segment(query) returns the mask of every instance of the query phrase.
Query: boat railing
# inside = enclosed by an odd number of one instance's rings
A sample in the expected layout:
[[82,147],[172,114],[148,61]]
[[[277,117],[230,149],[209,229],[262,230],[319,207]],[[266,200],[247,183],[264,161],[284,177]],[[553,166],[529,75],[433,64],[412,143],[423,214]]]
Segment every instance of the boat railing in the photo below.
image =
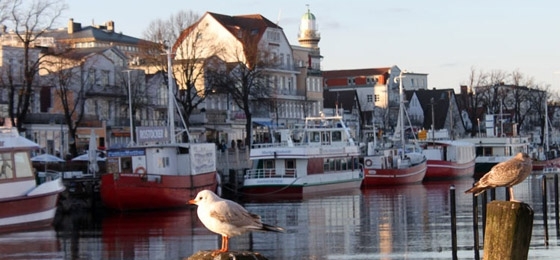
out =
[[344,147],[351,146],[355,146],[357,145],[348,141],[339,142],[337,141],[321,141],[319,142],[294,142],[292,146],[287,143],[283,142],[279,143],[260,143],[254,144],[252,145],[252,149],[272,148],[285,147],[306,147],[313,146],[311,147],[324,146],[340,146]]
[[276,178],[292,178],[297,177],[297,174],[296,169],[285,169],[285,170],[284,174],[281,174],[277,173],[276,169],[270,168],[272,169],[250,169],[246,171],[245,178],[248,179],[255,179]]

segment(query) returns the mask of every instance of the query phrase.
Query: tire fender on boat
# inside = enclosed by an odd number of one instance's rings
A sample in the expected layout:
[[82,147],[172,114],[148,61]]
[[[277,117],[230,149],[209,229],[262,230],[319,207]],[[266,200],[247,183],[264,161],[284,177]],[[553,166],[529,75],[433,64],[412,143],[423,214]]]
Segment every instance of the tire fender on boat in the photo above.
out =
[[371,159],[367,159],[365,160],[365,164],[367,167],[371,167],[372,165],[372,160]]
[[146,177],[147,173],[146,169],[144,167],[140,166],[136,168],[135,167],[134,173],[137,174],[141,175],[142,178]]

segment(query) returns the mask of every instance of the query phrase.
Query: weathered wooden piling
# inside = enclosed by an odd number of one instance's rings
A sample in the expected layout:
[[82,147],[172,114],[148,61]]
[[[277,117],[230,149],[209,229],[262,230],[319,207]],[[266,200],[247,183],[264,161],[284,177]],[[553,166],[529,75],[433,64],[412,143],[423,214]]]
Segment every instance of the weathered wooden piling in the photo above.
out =
[[199,251],[194,254],[185,260],[234,260],[232,259],[241,260],[266,260],[268,259],[259,253],[248,251],[233,251],[215,254],[212,253],[215,251],[208,250],[203,251]]
[[560,218],[559,199],[558,195],[559,193],[558,178],[558,174],[555,174],[554,177],[554,195],[555,215],[556,235],[558,238],[560,235]]
[[455,186],[451,184],[450,191],[450,210],[451,222],[452,244],[452,258],[453,260],[457,260],[458,259],[457,250],[457,228],[456,207],[456,203]]
[[548,232],[548,208],[547,201],[548,203],[547,190],[547,181],[546,176],[543,176],[541,186],[542,184],[542,194],[543,214],[543,223],[544,227],[545,239],[544,243],[548,246],[549,235]]
[[534,212],[528,204],[520,202],[504,201],[493,201],[487,204],[486,232],[484,238],[484,254],[483,259],[487,260],[500,259],[510,259],[514,260],[521,259],[527,260],[532,232]]

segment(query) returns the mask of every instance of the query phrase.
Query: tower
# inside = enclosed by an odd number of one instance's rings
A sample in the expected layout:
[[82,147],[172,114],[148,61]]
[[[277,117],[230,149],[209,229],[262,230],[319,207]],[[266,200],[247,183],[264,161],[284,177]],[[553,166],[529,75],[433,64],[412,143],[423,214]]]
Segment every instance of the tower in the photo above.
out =
[[300,25],[300,29],[298,37],[299,44],[303,47],[314,48],[318,48],[318,44],[320,40],[320,35],[318,31],[316,20],[315,16],[311,13],[309,9],[309,5],[307,5],[308,8],[306,13],[302,16]]

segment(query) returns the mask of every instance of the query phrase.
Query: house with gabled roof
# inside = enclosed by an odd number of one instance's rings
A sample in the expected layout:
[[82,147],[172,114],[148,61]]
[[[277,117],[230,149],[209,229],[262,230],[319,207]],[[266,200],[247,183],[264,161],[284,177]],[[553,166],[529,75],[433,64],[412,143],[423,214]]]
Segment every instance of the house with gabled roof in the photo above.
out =
[[[195,42],[205,46],[205,55],[198,55],[200,59],[211,57],[219,57],[225,64],[240,62],[248,66],[253,66],[253,64],[248,64],[243,55],[254,55],[260,52],[271,56],[276,63],[271,67],[264,70],[271,89],[271,97],[274,101],[272,107],[260,107],[252,109],[251,121],[257,128],[288,127],[301,122],[306,115],[304,111],[308,104],[306,93],[307,89],[305,85],[298,85],[298,77],[301,73],[300,67],[295,64],[293,50],[284,33],[282,27],[259,14],[240,15],[232,16],[207,12],[195,24],[183,31],[173,47],[176,60],[192,58],[176,50],[187,49]],[[208,119],[206,126],[207,130],[207,140],[219,141],[223,140],[229,143],[232,140],[245,138],[244,126],[246,122],[244,114],[227,94],[221,93],[211,93],[206,98],[203,109]],[[198,88],[206,87],[204,82],[199,82]]]
[[462,137],[465,135],[466,131],[458,104],[453,89],[422,89],[418,90],[409,90],[405,91],[405,96],[407,101],[407,113],[412,125],[427,130],[440,130],[444,129],[448,131],[449,136],[453,138]]

